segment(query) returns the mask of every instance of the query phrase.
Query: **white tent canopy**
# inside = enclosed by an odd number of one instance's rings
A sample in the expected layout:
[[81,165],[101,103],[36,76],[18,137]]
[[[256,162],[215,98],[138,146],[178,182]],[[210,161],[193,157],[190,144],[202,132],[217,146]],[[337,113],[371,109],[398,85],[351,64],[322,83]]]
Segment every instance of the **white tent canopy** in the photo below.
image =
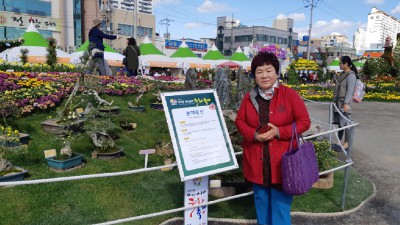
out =
[[[125,56],[119,53],[111,52],[104,52],[104,59],[106,59],[109,65],[112,66],[122,66],[122,61]],[[80,57],[84,54],[84,51],[80,51],[72,53],[71,54],[71,58],[70,62],[74,64],[78,64],[81,63]]]
[[[20,62],[21,49],[26,49],[29,51],[28,54],[28,62],[33,63],[42,63],[46,62],[46,56],[48,53],[46,48],[45,47],[35,46],[17,46],[19,47],[14,47],[6,50],[0,53],[0,57],[9,62]],[[57,56],[60,63],[68,63],[70,60],[71,55],[67,53],[58,49],[56,49]]]
[[[28,56],[28,62],[33,63],[46,63],[46,56],[48,53],[46,47],[47,41],[43,38],[35,27],[33,23],[31,22],[28,27],[23,36],[26,39],[23,45],[7,49],[0,53],[0,57],[9,62],[20,62],[21,49],[27,49],[28,51],[27,58]],[[68,63],[70,60],[70,54],[58,49],[56,49],[57,56],[60,63]],[[33,45],[31,47],[29,43]]]

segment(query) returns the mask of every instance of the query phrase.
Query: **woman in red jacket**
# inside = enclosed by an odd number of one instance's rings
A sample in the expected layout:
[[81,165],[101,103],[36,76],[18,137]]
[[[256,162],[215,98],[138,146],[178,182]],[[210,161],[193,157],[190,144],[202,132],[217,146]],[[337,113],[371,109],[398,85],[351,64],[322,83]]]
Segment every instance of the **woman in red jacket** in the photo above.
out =
[[[254,197],[258,224],[281,225],[291,224],[290,211],[293,197],[283,192],[282,187],[281,162],[282,156],[289,148],[292,132],[292,123],[295,121],[298,133],[302,133],[309,129],[311,123],[307,109],[303,101],[296,91],[280,84],[278,80],[279,74],[279,62],[277,58],[273,53],[265,52],[261,52],[253,58],[251,65],[251,73],[255,76],[256,85],[251,91],[247,93],[242,102],[235,122],[237,127],[243,138],[242,146],[243,148],[243,171],[245,179],[253,183]],[[297,143],[294,143],[294,147],[297,147]]]

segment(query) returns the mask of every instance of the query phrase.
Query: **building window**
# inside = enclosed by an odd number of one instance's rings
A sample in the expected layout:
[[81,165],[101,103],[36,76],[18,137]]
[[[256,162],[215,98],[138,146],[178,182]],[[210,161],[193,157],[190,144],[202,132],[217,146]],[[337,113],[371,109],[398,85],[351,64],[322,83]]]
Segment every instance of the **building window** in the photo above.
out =
[[371,15],[370,19],[374,19],[373,15],[372,17]]
[[145,27],[143,27],[139,26],[137,30],[137,36],[143,37],[148,36],[150,38],[152,38],[153,30],[153,28]]
[[227,43],[231,42],[231,37],[225,37],[224,40],[225,43]]
[[256,40],[258,41],[269,42],[269,36],[268,35],[258,34],[256,36]]
[[276,43],[276,37],[274,36],[270,36],[270,42],[272,43]]
[[4,1],[0,1],[0,10],[11,12],[23,13],[42,16],[51,16],[51,2],[48,2],[36,0],[2,0]]
[[133,26],[131,25],[122,24],[118,24],[119,34],[125,35],[128,36],[133,36]]
[[253,36],[251,35],[243,35],[241,36],[235,36],[235,42],[251,42],[253,38]]

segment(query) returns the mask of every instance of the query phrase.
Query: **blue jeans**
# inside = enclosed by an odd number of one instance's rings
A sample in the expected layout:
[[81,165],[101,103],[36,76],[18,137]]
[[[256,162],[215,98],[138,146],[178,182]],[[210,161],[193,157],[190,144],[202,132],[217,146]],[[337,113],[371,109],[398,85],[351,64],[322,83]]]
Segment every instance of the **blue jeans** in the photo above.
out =
[[257,217],[257,223],[260,225],[291,225],[291,220],[290,213],[293,196],[287,194],[282,191],[277,190],[271,187],[267,188],[257,184],[253,184],[254,198]]

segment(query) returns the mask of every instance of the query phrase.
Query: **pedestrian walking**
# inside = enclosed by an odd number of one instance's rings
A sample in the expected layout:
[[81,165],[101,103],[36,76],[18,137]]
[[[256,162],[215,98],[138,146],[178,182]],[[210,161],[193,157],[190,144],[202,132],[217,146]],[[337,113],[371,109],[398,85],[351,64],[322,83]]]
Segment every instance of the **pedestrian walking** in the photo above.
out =
[[[339,64],[342,71],[337,78],[337,83],[335,87],[334,94],[333,102],[342,113],[347,119],[351,120],[351,110],[350,103],[351,103],[358,73],[356,66],[354,65],[349,56],[342,56]],[[343,135],[346,137],[342,146],[346,149],[348,147],[349,133],[342,130],[338,132],[339,141],[342,141]],[[346,119],[338,115],[336,116],[337,120],[333,122],[337,122],[340,128],[346,125]],[[339,143],[332,147],[336,150],[341,150]]]
[[127,75],[128,77],[133,76],[137,76],[138,74],[137,69],[138,71],[139,63],[139,56],[141,55],[139,47],[137,45],[135,38],[131,37],[127,39],[127,45],[124,53],[126,58],[126,62],[125,66],[127,69]]

